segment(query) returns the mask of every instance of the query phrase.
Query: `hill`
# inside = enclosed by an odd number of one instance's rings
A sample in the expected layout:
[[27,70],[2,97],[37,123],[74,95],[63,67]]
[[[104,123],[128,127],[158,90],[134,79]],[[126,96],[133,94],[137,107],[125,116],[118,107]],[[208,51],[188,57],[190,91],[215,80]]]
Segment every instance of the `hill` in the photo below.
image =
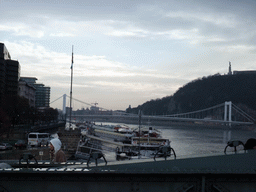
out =
[[163,98],[149,101],[135,108],[127,108],[125,112],[138,114],[138,110],[142,110],[144,115],[156,115],[171,114],[189,112],[197,110],[203,109],[217,105],[225,102],[226,101],[232,101],[232,103],[241,107],[247,111],[256,111],[256,74],[247,74],[225,75],[216,74],[216,75],[200,78],[192,81],[177,90],[172,96],[168,96]]

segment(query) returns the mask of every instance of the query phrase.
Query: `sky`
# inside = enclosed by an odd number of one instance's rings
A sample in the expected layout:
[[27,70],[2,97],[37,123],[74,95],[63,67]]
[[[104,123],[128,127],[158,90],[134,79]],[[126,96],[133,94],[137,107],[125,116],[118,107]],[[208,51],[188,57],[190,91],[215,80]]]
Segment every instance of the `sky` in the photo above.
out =
[[[72,108],[77,109],[91,107],[87,104],[98,103],[98,107],[110,110],[124,110],[130,106],[135,107],[149,101],[173,95],[178,89],[193,80],[218,73],[227,74],[230,60],[233,70],[256,70],[255,60],[256,56],[256,0],[250,0],[162,0],[33,0],[0,0],[0,42],[5,44],[13,60],[18,60],[21,66],[20,77],[36,77],[38,82],[51,87],[51,107],[62,109],[62,101],[61,96],[65,94],[70,95],[72,45],[73,47],[73,98],[84,102],[73,101]],[[69,106],[69,98],[66,105]]]

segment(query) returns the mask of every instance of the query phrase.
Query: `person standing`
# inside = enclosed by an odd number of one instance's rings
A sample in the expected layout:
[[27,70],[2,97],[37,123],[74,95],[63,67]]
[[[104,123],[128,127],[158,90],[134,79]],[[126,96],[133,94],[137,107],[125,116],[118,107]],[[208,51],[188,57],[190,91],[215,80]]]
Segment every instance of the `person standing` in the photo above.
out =
[[53,162],[66,162],[66,158],[65,154],[61,149],[62,144],[60,140],[57,138],[55,138],[50,141],[50,160]]

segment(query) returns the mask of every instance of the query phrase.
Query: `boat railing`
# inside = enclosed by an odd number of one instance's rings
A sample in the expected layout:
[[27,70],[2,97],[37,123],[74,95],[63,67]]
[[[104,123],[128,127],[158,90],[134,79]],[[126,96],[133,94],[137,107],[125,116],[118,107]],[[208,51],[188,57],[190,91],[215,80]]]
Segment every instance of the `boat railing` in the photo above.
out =
[[117,137],[127,137],[127,135],[121,133],[108,131],[102,130],[95,130],[97,129],[93,130],[97,133],[99,133],[108,137],[111,137],[111,135]]
[[107,143],[112,144],[118,146],[130,147],[134,146],[130,144],[125,144],[121,142],[112,141],[107,139],[100,138],[95,136],[89,135],[87,135],[87,137],[93,139]]

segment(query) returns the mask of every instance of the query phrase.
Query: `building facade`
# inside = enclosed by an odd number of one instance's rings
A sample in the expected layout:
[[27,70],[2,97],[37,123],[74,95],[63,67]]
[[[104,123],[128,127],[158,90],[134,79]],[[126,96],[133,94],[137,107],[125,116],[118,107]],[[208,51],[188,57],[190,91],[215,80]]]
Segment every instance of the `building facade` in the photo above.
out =
[[3,43],[0,43],[0,102],[3,102],[4,97],[11,96],[17,96],[18,94],[18,84],[20,76],[20,66],[18,61],[12,60],[11,59],[10,53],[8,51],[6,47]]
[[34,85],[36,89],[36,107],[50,107],[50,87],[45,87],[44,84],[34,84]]
[[28,99],[29,103],[29,104],[31,107],[35,107],[35,98],[36,88],[32,85],[30,85],[26,82],[22,80],[20,80],[19,83],[19,89],[18,94],[20,97],[24,97],[24,98]]
[[36,82],[37,78],[33,77],[22,77],[19,79],[25,82],[29,85],[33,86],[35,89],[35,107],[39,108],[40,107],[49,107],[50,105],[50,87],[47,87],[43,84],[37,84]]

